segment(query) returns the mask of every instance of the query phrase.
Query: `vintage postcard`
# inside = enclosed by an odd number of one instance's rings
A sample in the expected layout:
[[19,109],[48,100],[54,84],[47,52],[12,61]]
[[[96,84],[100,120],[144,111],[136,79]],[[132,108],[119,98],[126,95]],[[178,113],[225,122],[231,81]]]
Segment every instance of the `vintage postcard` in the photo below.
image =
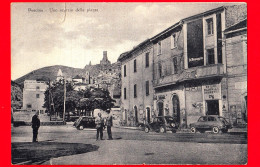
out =
[[28,165],[56,165],[127,164],[192,164],[221,165],[248,164],[247,139],[247,3],[241,3],[124,3],[98,3],[11,3],[11,111],[12,116],[11,131],[11,164]]

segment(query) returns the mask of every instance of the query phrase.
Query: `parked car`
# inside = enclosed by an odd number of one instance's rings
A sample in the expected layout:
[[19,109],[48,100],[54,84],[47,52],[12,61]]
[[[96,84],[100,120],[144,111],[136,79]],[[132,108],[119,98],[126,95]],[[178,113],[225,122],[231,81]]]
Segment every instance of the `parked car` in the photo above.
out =
[[154,118],[152,123],[148,124],[146,124],[144,129],[146,133],[149,133],[149,131],[154,131],[164,133],[167,131],[173,131],[171,132],[176,133],[177,129],[178,129],[179,125],[176,120],[176,119],[172,118],[174,117],[168,116],[159,116]]
[[206,131],[210,130],[214,133],[218,133],[220,132],[227,133],[229,128],[230,130],[232,127],[230,123],[223,117],[216,115],[208,115],[206,116],[201,116],[196,123],[194,123],[190,124],[191,133],[196,133],[198,130],[200,133],[204,133]]
[[79,117],[79,119],[75,121],[74,126],[79,130],[83,130],[85,128],[95,128],[96,126],[95,121],[95,117],[87,116],[81,116],[83,117]]

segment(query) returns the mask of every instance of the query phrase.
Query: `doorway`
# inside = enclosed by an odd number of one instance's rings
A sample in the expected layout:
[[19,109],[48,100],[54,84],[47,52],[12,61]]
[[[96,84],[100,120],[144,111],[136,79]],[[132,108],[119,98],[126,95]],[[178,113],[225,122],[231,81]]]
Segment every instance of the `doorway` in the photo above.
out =
[[177,95],[174,95],[172,99],[173,109],[173,117],[176,118],[177,118],[177,122],[180,123],[180,119],[181,121],[180,116],[180,106],[179,99]]
[[219,101],[217,100],[210,100],[206,101],[207,106],[207,110],[206,115],[219,115]]
[[150,116],[151,118],[150,108],[148,107],[146,108],[147,114],[146,115],[147,123],[150,123]]
[[158,104],[158,109],[159,111],[158,116],[164,116],[164,112],[163,108],[164,110],[163,106],[163,102],[158,102],[157,106]]
[[138,107],[134,106],[135,120],[136,125],[137,125],[139,121],[138,120],[138,113],[137,108]]

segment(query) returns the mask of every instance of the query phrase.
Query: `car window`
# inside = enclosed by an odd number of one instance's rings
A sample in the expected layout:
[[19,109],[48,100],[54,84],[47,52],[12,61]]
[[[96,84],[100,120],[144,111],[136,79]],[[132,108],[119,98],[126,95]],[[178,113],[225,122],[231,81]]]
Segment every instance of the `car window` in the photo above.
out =
[[163,118],[161,117],[159,117],[158,120],[158,122],[164,122]]
[[171,117],[165,117],[167,123],[172,122],[175,120]]
[[157,118],[154,118],[153,122],[157,122]]
[[199,122],[206,122],[207,121],[207,117],[200,117],[198,121]]
[[216,121],[216,118],[214,117],[208,117],[208,121]]
[[227,120],[225,118],[221,117],[218,118],[222,121],[220,122],[223,122],[224,124],[228,124]]

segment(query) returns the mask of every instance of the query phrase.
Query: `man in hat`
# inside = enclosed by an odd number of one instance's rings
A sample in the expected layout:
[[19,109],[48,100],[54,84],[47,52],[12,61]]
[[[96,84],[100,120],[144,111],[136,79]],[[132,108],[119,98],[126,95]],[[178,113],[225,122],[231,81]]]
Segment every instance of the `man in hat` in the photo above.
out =
[[108,140],[113,140],[112,135],[111,128],[113,125],[113,118],[111,112],[110,114],[110,109],[107,109],[108,116],[106,120],[107,131],[108,135]]
[[35,115],[32,117],[32,122],[33,136],[33,142],[38,142],[38,137],[37,139],[38,134],[38,130],[40,126],[39,111],[36,111]]
[[95,119],[96,129],[97,129],[96,140],[98,140],[99,138],[99,134],[100,136],[101,141],[102,139],[103,141],[103,135],[104,121],[102,117],[101,113],[98,113],[98,117]]

